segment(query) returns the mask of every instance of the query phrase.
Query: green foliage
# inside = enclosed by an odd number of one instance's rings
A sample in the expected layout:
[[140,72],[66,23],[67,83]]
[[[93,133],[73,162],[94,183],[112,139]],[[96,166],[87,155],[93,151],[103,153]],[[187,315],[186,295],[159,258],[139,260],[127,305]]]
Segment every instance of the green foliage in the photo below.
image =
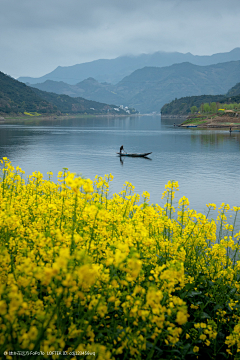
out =
[[229,90],[226,95],[230,97],[231,96],[233,96],[240,95],[240,82],[238,83]]
[[[0,261],[0,290],[1,294],[0,309],[1,320],[0,333],[1,339],[0,350],[9,359],[20,359],[19,355],[9,356],[11,352],[23,352],[28,359],[48,359],[51,351],[66,351],[69,356],[53,356],[54,359],[73,359],[87,351],[96,352],[96,356],[85,356],[86,360],[93,358],[97,360],[142,360],[181,360],[202,359],[206,360],[239,359],[240,345],[240,261],[240,234],[234,228],[237,223],[240,207],[231,207],[224,203],[219,207],[216,222],[209,216],[216,208],[215,204],[207,204],[208,212],[204,215],[190,208],[188,199],[184,196],[176,202],[177,181],[169,181],[162,196],[165,201],[164,207],[149,205],[150,194],[145,191],[142,196],[145,203],[139,204],[140,196],[133,192],[134,186],[126,181],[123,191],[109,199],[109,182],[113,179],[113,175],[96,176],[94,181],[77,177],[66,169],[58,174],[58,183],[51,182],[52,172],[48,173],[50,180],[44,180],[40,172],[33,173],[26,183],[22,179],[23,170],[13,167],[6,157],[2,159],[3,180],[0,184]],[[229,210],[235,215],[229,224],[227,217]]]
[[0,114],[9,114],[13,113],[17,114],[20,113],[29,112],[36,113],[34,112],[45,113],[54,113],[58,110],[54,106],[44,99],[40,97],[30,88],[24,84],[0,72]]
[[216,102],[212,102],[210,105],[210,109],[212,113],[216,113],[217,111],[217,106]]
[[[191,107],[196,106],[198,110],[199,108],[200,110],[201,104],[215,102],[215,103],[220,102],[227,99],[224,95],[202,95],[200,96],[191,96],[173,100],[173,101],[169,103],[164,105],[161,109],[161,114],[164,115],[187,115],[191,113]],[[183,102],[185,104],[183,108],[182,106]]]
[[206,123],[207,119],[206,121],[206,116],[197,116],[196,118],[192,118],[192,117],[183,122],[184,125],[192,124],[195,125],[200,125]]
[[192,106],[191,109],[191,114],[193,114],[198,111],[198,108],[196,106]]
[[217,113],[218,109],[223,108],[227,110],[240,110],[240,95],[234,97],[228,98],[223,95],[215,95],[217,96],[209,95],[203,95],[201,96],[194,96],[176,99],[169,103],[164,105],[161,110],[161,115],[189,115],[190,113],[194,114],[195,112],[200,111],[200,113]]
[[203,112],[205,113],[209,113],[211,108],[210,107],[208,103],[204,103],[206,104],[203,104]]

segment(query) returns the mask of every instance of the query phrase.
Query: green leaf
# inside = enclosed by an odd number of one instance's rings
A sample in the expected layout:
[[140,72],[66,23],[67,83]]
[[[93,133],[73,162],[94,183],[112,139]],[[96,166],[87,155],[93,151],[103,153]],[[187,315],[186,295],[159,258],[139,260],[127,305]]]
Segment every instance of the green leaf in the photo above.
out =
[[192,292],[189,292],[187,296],[189,297],[193,297],[199,295],[203,294],[201,293],[203,292],[194,291],[190,291]]
[[202,319],[206,318],[211,319],[211,318],[207,313],[203,312],[201,314],[201,319]]

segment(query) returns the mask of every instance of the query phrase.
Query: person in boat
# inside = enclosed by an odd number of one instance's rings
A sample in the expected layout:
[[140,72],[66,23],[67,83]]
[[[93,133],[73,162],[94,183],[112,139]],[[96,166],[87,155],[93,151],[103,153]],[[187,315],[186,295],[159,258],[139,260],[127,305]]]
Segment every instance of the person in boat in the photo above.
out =
[[120,148],[120,156],[122,153],[122,151],[126,152],[125,151],[123,147],[123,144]]
[[230,126],[230,131],[229,129],[230,133],[232,132],[232,128]]

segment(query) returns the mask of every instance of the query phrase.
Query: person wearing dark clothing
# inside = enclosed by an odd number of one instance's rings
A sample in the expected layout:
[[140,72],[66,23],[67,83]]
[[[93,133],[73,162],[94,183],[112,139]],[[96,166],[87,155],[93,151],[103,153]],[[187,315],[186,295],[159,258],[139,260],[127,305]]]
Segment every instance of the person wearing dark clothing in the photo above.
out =
[[120,148],[120,153],[121,155],[122,151],[124,151],[123,144]]

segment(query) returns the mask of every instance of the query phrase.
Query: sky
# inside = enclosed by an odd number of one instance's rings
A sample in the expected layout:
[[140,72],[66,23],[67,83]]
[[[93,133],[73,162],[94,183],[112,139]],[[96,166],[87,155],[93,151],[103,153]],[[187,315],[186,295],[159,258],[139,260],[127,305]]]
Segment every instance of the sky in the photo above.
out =
[[102,58],[109,59],[124,55],[135,55],[160,51],[172,52],[177,51],[184,53],[190,52],[195,55],[209,55],[221,52],[226,52],[240,46],[240,0],[108,0],[0,0],[0,71],[15,77],[24,76],[39,77],[54,70],[58,66],[69,66]]

